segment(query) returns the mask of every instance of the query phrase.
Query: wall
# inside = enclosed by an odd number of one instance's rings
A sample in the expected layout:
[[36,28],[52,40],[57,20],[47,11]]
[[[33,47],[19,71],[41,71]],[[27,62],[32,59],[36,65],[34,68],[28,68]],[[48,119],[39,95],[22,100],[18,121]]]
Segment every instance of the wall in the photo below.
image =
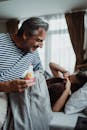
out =
[[0,33],[2,32],[6,33],[4,32],[7,32],[6,25],[6,21],[4,20],[0,20]]

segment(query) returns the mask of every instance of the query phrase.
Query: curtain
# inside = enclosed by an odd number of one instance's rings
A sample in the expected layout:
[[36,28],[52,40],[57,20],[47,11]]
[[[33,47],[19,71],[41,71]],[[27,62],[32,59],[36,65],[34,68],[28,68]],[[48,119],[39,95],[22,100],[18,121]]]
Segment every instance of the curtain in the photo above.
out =
[[7,24],[7,32],[11,34],[13,34],[17,33],[18,29],[19,20],[17,19],[9,19],[6,24]]
[[83,11],[84,12],[69,13],[65,14],[66,21],[68,26],[68,29],[70,36],[72,44],[73,47],[76,55],[76,65],[79,64],[83,63],[84,57],[84,52],[83,48],[84,44],[84,16],[85,12]]
[[84,53],[85,51],[84,56],[84,60],[87,64],[87,13],[86,11],[84,20],[85,28],[85,34],[84,39],[85,37],[84,42]]

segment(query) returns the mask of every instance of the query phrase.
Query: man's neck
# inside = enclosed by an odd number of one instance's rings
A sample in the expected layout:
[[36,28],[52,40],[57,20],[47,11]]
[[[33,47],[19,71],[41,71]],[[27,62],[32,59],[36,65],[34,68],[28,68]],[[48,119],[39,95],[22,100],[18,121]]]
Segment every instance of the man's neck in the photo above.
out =
[[22,41],[21,38],[19,38],[16,34],[12,34],[11,37],[12,41],[14,42],[17,47],[21,49],[22,48],[21,45]]

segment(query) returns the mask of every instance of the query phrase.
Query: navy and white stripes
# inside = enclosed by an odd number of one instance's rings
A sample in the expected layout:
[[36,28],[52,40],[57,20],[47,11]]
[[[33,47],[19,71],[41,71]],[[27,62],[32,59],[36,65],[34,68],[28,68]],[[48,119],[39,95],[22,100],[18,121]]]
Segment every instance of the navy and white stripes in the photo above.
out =
[[33,53],[26,53],[26,54],[18,48],[17,48],[15,44],[11,39],[9,34],[5,34],[3,33],[1,34],[0,35],[0,81],[5,81],[14,79],[19,78],[20,78],[26,69],[28,68],[29,64],[33,64],[34,68],[35,71],[38,67],[38,70],[41,66],[42,68],[39,56],[37,51],[36,51]]

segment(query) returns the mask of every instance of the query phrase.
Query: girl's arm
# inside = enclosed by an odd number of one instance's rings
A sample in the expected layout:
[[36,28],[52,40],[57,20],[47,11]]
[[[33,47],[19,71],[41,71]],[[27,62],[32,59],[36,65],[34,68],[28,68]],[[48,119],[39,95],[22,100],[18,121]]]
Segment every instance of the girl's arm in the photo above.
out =
[[67,80],[65,87],[66,89],[65,90],[59,99],[57,100],[52,109],[55,113],[56,112],[60,111],[63,106],[64,106],[67,99],[70,93],[71,84],[69,79],[67,77],[66,81]]
[[51,62],[50,64],[49,62],[49,66],[54,76],[59,78],[63,78],[64,76],[64,78],[69,76],[70,75],[69,72],[62,67],[57,64]]

